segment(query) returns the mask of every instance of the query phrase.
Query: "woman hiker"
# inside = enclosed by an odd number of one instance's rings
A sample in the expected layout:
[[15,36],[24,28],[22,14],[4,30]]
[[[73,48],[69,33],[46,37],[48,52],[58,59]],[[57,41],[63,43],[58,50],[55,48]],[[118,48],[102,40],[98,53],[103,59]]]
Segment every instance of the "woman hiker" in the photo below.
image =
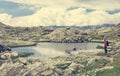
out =
[[109,44],[107,40],[105,38],[104,41],[104,50],[106,55],[108,51],[107,49],[107,46],[109,46]]

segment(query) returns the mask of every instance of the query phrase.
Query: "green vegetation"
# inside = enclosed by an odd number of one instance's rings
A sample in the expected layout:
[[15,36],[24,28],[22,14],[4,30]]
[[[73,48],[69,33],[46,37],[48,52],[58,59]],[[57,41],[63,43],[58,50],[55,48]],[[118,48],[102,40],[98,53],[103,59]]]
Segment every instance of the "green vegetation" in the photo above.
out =
[[103,41],[90,41],[93,43],[103,43]]
[[95,48],[100,49],[104,49],[104,46],[99,45]]
[[27,57],[33,55],[33,53],[23,52],[19,52],[18,55],[19,53],[19,57]]
[[25,47],[32,46],[36,46],[36,43],[31,43],[33,44],[19,44],[11,46],[8,46],[12,48],[19,47]]
[[40,62],[40,60],[38,59],[33,59],[35,60],[31,59],[28,59],[27,62],[32,64],[36,62]]
[[72,63],[62,63],[64,64],[60,64],[54,65],[58,68],[64,70],[67,68],[68,68],[68,66]]
[[98,60],[95,60],[95,62],[90,64],[86,66],[86,69],[91,70],[93,69],[91,68],[96,68],[94,69],[98,68],[102,68],[105,67],[104,64],[109,64],[111,62],[109,60],[103,59],[102,58]]
[[115,57],[113,65],[114,67],[115,68],[106,70],[98,71],[96,74],[96,76],[119,76],[120,74],[120,54],[119,54],[116,56]]
[[88,61],[86,60],[81,60],[83,61],[79,60],[75,60],[74,62],[78,64],[80,64],[87,65]]
[[0,61],[0,66],[5,62],[1,61]]

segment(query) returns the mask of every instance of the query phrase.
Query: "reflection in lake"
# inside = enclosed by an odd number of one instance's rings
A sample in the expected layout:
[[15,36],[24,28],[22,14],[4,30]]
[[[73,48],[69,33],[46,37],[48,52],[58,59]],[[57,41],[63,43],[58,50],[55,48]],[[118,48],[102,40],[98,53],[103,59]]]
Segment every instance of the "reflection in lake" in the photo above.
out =
[[72,52],[73,51],[88,50],[95,50],[98,44],[99,45],[101,44],[97,43],[49,43],[45,42],[47,43],[38,43],[38,45],[36,46],[26,47],[22,47],[12,48],[13,51],[26,52],[33,52],[34,53],[34,57],[35,56],[50,57],[67,55],[67,54]]

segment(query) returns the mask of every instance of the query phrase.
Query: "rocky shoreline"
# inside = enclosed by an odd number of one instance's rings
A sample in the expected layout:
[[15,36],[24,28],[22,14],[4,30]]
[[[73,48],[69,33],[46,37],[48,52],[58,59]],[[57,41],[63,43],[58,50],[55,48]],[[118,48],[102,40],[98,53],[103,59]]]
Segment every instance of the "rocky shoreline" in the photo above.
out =
[[90,75],[95,76],[96,72],[103,68],[105,69],[105,67],[112,66],[112,60],[108,57],[100,56],[96,55],[101,51],[97,50],[96,51],[90,50],[92,51],[87,51],[75,52],[71,54],[72,55],[66,57],[62,56],[55,57],[49,58],[39,58],[27,57],[29,58],[20,57],[20,55],[16,52],[9,52],[1,53],[0,56],[0,60],[1,64],[0,69],[0,75],[3,76],[34,76],[61,76],[59,75],[65,76],[69,76],[78,75],[85,76]]

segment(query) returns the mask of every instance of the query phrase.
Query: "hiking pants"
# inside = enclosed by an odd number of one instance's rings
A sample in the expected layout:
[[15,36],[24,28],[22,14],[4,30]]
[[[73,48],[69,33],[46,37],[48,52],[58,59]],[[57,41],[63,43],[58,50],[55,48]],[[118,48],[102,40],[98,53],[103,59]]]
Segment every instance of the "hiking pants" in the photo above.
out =
[[104,46],[105,55],[107,52],[107,46]]

